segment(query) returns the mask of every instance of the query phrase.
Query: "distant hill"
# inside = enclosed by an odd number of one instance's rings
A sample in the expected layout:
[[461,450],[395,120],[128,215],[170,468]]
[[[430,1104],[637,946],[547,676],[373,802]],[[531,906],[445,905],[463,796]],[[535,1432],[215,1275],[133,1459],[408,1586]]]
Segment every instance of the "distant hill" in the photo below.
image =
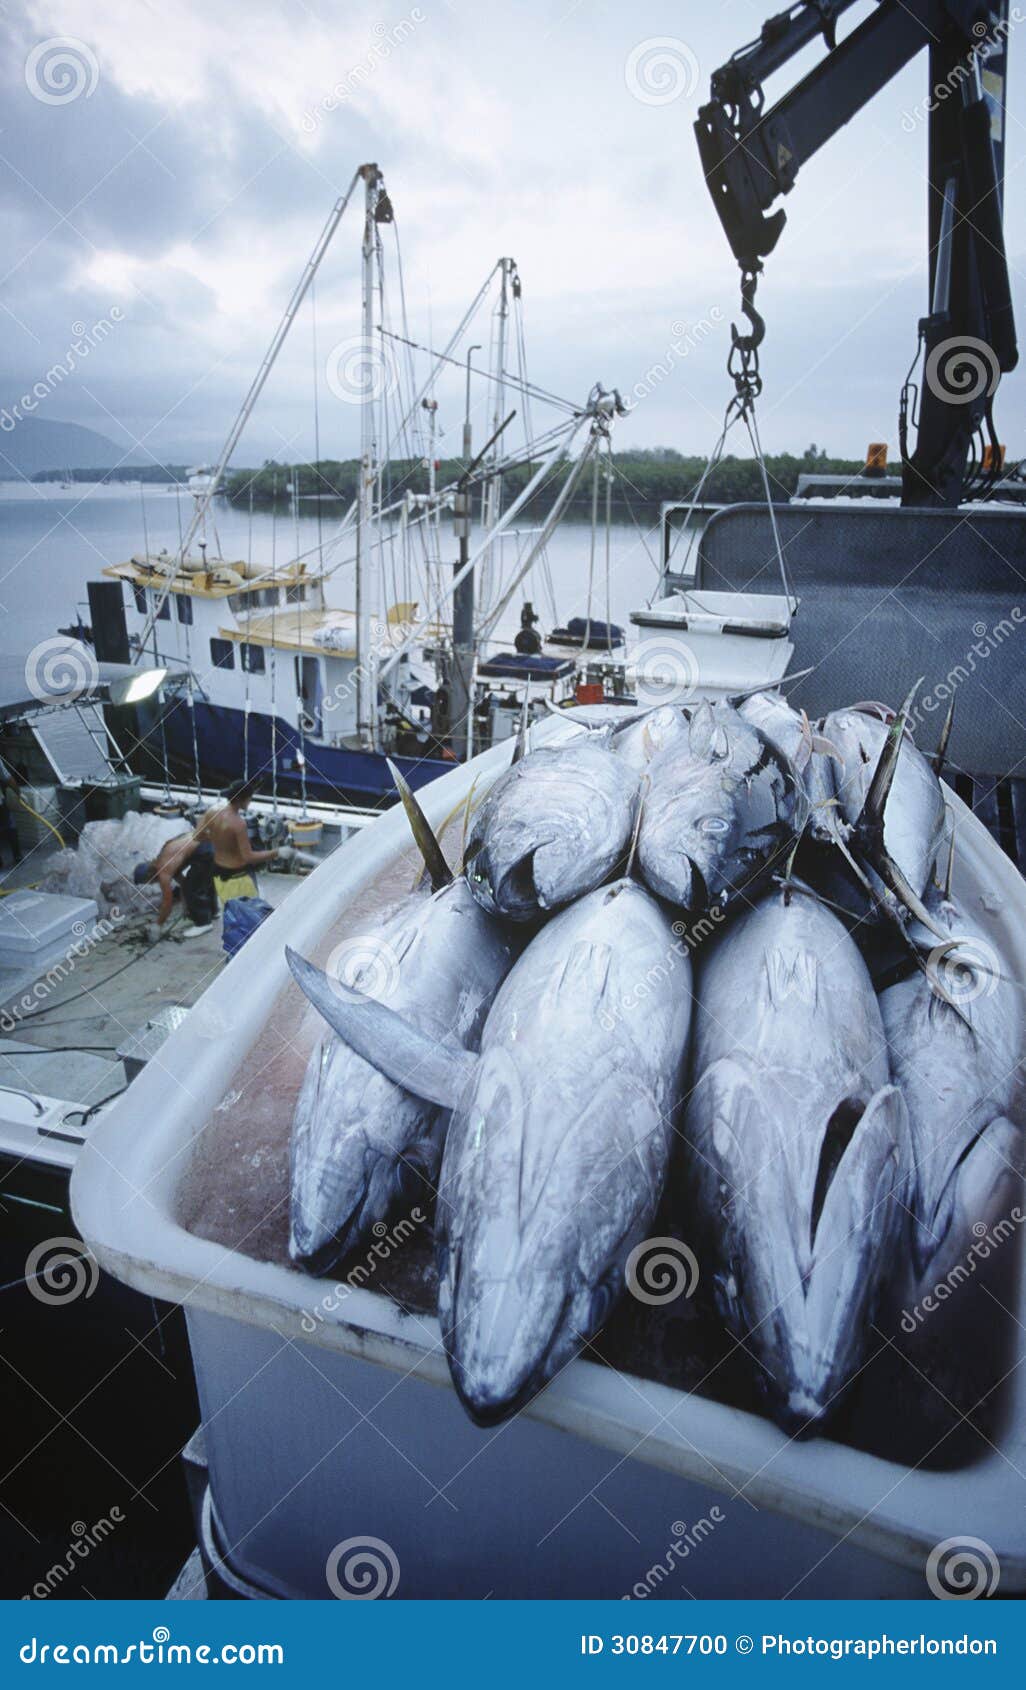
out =
[[153,460],[141,452],[125,453],[123,448],[98,432],[74,423],[25,416],[11,428],[7,419],[9,413],[0,413],[0,478],[30,477],[41,471],[63,469],[106,469],[122,461],[135,464],[149,463]]

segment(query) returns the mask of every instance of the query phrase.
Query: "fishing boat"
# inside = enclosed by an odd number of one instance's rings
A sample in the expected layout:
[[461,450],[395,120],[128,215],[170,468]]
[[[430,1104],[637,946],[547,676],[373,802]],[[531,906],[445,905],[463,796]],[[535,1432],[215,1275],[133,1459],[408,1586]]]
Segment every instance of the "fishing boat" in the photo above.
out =
[[[149,710],[134,736],[133,758],[140,769],[201,788],[254,772],[271,795],[376,806],[395,796],[385,759],[391,757],[414,788],[438,777],[453,761],[514,733],[526,699],[532,716],[570,700],[603,658],[623,664],[623,631],[592,615],[540,637],[528,602],[514,643],[498,638],[496,624],[545,558],[545,544],[590,461],[596,461],[623,406],[599,385],[578,406],[535,390],[526,375],[519,272],[512,258],[498,260],[442,352],[428,354],[428,374],[418,384],[405,312],[397,326],[375,313],[387,297],[381,229],[395,224],[394,208],[377,164],[361,165],[328,219],[214,466],[188,472],[194,509],[177,547],[109,565],[89,590],[93,638],[99,658],[164,666],[169,674],[159,708]],[[360,409],[361,451],[358,493],[332,533],[323,532],[318,493],[318,544],[288,557],[261,562],[222,555],[214,504],[248,421],[351,199],[362,188],[361,334],[343,345],[332,379]],[[450,486],[437,484],[438,375],[453,366],[467,375],[461,473]],[[491,431],[482,451],[473,452],[470,384],[478,378],[488,383]],[[490,370],[475,371],[469,342],[477,313],[492,304]],[[542,527],[520,530],[516,518],[543,484],[556,494]],[[329,605],[325,585],[344,568],[353,574],[352,608]],[[541,436],[530,436],[530,401],[557,407],[558,421]],[[523,462],[533,471],[520,495],[503,503],[504,476]],[[523,412],[524,445],[507,448],[511,398]],[[428,492],[414,492],[404,484],[411,462],[427,467]],[[299,473],[292,469],[290,513],[299,517]],[[401,475],[389,467],[401,455]]]

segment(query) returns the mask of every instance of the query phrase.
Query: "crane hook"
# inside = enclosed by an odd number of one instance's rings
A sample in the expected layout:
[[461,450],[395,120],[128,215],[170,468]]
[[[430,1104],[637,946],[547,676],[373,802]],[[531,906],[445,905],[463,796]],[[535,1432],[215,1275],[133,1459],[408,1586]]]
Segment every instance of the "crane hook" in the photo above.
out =
[[755,307],[754,296],[758,273],[753,269],[746,269],[742,271],[741,294],[741,308],[750,325],[751,332],[746,335],[740,333],[736,324],[731,324],[732,345],[743,353],[754,353],[765,337],[765,321]]

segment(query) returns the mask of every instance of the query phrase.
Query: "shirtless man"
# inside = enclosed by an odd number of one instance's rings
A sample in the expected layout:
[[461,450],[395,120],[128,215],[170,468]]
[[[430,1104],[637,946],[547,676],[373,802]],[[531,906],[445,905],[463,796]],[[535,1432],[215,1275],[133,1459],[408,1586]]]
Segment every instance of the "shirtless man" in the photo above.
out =
[[266,850],[253,850],[242,813],[256,792],[256,781],[239,781],[228,789],[225,803],[209,811],[196,830],[196,840],[209,842],[213,848],[213,876],[218,897],[222,905],[233,897],[257,897],[258,889],[251,870],[276,858],[287,860],[292,854],[292,848],[287,846]]
[[221,906],[231,897],[258,896],[252,869],[277,857],[286,859],[292,855],[292,848],[287,846],[274,850],[253,851],[241,812],[256,790],[256,782],[239,782],[229,788],[225,803],[209,811],[193,831],[168,840],[153,861],[139,864],[134,871],[135,884],[158,883],[161,890],[161,901],[156,920],[148,931],[150,938],[158,939],[172,911],[175,884],[180,888],[191,925],[184,930],[183,937],[198,937],[210,930],[219,900]]
[[157,883],[160,887],[161,899],[156,918],[147,929],[147,937],[153,941],[159,938],[172,911],[175,885],[180,889],[191,924],[185,931],[186,936],[193,937],[209,931],[215,910],[212,882],[213,851],[209,842],[204,842],[196,831],[176,836],[166,842],[153,860],[136,864],[133,877],[136,885]]

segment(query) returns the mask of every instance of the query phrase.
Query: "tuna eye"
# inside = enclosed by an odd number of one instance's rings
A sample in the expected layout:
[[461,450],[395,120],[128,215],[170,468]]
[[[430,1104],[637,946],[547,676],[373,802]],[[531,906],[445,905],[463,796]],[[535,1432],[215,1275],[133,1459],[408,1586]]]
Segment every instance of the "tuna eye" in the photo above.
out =
[[412,1202],[425,1197],[425,1177],[421,1166],[415,1161],[407,1158],[400,1160],[397,1171],[397,1190],[400,1197]]
[[592,1331],[596,1331],[603,1326],[613,1306],[614,1296],[612,1288],[608,1281],[602,1281],[594,1289],[592,1293],[589,1315],[589,1326]]
[[699,830],[707,834],[716,835],[726,833],[729,829],[730,823],[726,818],[719,816],[709,816],[702,819],[699,823]]

